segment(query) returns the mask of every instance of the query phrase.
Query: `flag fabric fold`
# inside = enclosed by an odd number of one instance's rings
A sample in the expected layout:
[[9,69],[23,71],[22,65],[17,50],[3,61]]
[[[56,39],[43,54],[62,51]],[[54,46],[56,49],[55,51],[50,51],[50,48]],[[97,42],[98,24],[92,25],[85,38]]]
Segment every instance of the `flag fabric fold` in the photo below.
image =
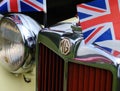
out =
[[[94,0],[90,2],[84,3],[77,5],[77,10],[80,21],[80,23],[84,37],[85,43],[88,44],[95,44],[99,45],[100,43],[100,42],[111,41],[119,41],[120,43],[120,0]],[[108,51],[113,53],[114,54],[120,55],[119,54],[119,50],[117,50],[113,51],[113,44],[112,46],[111,43],[106,45],[108,46],[107,47],[103,45],[100,45],[103,48]],[[115,45],[114,47],[119,46],[120,46],[120,45]],[[118,51],[117,53],[115,52]]]
[[0,2],[0,13],[5,14],[3,13],[12,12],[31,12],[38,11],[36,12],[40,11],[38,12],[42,11],[46,11],[44,8],[47,6],[43,5],[47,2],[44,0],[4,0]]

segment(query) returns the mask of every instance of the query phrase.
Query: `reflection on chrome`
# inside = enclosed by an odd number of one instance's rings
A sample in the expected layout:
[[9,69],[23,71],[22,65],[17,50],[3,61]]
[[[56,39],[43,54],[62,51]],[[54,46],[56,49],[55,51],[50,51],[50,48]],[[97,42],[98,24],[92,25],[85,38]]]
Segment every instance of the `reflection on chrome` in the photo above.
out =
[[22,44],[12,43],[10,44],[9,42],[9,47],[7,41],[6,41],[2,43],[0,43],[1,46],[2,44],[0,52],[0,60],[1,62],[0,63],[7,68],[7,70],[11,71],[15,71],[16,70],[22,65],[24,61],[23,62],[24,56],[24,45]]
[[15,73],[24,73],[30,71],[31,71],[34,66],[35,62],[35,47],[37,39],[38,34],[41,29],[41,28],[33,19],[28,16],[21,14],[11,14],[7,16],[2,18],[0,22],[0,65],[1,65],[5,68],[10,72]]

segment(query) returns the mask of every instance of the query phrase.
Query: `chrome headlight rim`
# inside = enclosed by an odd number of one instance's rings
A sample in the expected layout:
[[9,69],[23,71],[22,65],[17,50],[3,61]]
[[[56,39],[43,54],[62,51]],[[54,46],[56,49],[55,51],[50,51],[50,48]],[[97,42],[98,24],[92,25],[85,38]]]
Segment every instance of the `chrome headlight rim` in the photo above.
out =
[[[24,39],[23,38],[26,37],[24,33],[24,36],[22,36],[22,42],[24,47],[24,55],[23,62],[18,66],[17,67],[17,68],[13,70],[9,70],[10,72],[15,73],[22,73],[27,72],[33,68],[35,63],[34,60],[35,62],[35,53],[33,53],[35,50],[35,46],[36,48],[35,44],[36,46],[36,43],[34,43],[35,45],[33,46],[28,45],[28,43],[26,43],[30,41],[27,41]],[[5,17],[4,16],[1,20],[0,27],[1,29],[1,25],[5,19],[6,20],[7,20],[13,23],[20,33],[22,35],[23,34],[21,30],[20,30],[19,24],[18,24],[14,21],[12,20],[10,16],[12,16],[10,15]],[[34,40],[34,37],[30,35],[32,39],[33,38]],[[11,14],[14,15],[19,15],[17,14]],[[21,25],[20,26],[24,27],[25,26]],[[27,31],[30,32],[32,31]],[[36,42],[36,38],[35,41]]]

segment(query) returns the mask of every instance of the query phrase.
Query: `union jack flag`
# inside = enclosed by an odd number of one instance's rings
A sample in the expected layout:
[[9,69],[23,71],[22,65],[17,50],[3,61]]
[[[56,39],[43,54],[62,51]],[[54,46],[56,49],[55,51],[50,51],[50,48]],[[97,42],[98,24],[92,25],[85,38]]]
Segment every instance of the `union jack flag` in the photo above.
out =
[[44,11],[44,0],[4,0],[0,2],[0,13],[13,12],[22,12],[37,11]]
[[[90,2],[77,5],[77,9],[79,18],[80,20],[80,24],[82,28],[85,41],[86,45],[87,44],[95,43],[108,40],[120,40],[120,0],[93,0],[95,1]],[[111,50],[108,50],[112,52],[113,52],[112,48]]]

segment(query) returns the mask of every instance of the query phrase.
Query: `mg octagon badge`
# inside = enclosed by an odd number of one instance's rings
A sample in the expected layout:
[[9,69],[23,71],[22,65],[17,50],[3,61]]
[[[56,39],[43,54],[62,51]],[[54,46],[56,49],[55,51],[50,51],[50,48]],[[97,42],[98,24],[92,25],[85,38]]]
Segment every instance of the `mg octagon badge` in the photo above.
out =
[[70,39],[66,38],[63,38],[60,42],[59,47],[61,54],[66,55],[70,53],[72,43],[71,43]]

